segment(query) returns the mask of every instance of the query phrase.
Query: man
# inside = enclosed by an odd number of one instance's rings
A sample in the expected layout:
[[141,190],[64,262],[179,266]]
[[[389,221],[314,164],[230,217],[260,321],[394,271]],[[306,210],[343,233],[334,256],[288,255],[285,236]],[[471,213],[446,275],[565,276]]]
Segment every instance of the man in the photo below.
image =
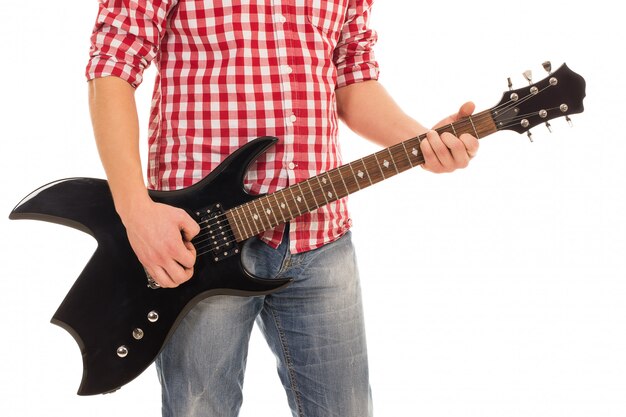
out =
[[[148,177],[149,188],[169,190],[189,186],[207,175],[230,153],[253,138],[267,135],[281,138],[277,144],[251,166],[245,183],[252,193],[272,192],[341,165],[337,139],[338,118],[360,135],[386,147],[429,130],[402,112],[378,82],[378,66],[372,50],[377,35],[368,26],[372,0],[102,0],[92,39],[91,57],[87,70],[94,133],[116,206],[138,258],[164,292],[192,278],[196,251],[190,242],[200,227],[183,210],[152,202],[146,190],[138,150],[139,130],[133,92],[142,80],[142,71],[154,60],[158,70],[150,117]],[[278,371],[294,416],[364,417],[372,414],[358,275],[349,231],[350,223],[345,200],[339,200],[246,242],[242,258],[249,271],[267,278],[290,277],[295,280],[288,288],[266,297],[210,297],[189,312],[156,361],[163,392],[164,416],[236,416],[239,410],[249,335],[256,320],[277,358]],[[454,136],[430,131],[420,146],[425,158],[424,169],[445,173],[465,166],[478,149],[477,139],[469,135]],[[467,103],[444,123],[472,114],[473,104]]]

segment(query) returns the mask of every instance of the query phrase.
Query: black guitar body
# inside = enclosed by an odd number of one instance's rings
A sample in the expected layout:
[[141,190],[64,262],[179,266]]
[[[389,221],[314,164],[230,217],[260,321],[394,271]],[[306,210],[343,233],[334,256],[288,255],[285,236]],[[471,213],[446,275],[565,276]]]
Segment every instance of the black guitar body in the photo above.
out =
[[[228,257],[218,260],[213,256],[197,257],[193,279],[174,289],[153,289],[149,287],[146,274],[129,244],[124,226],[116,213],[107,182],[101,179],[77,178],[58,181],[43,187],[27,196],[11,213],[10,219],[34,219],[57,223],[76,228],[92,235],[98,242],[97,249],[54,315],[51,321],[67,330],[75,338],[81,349],[84,368],[78,395],[89,395],[113,391],[135,378],[152,363],[181,319],[200,300],[216,294],[242,295],[259,295],[271,293],[289,284],[291,280],[267,280],[256,277],[247,272],[241,264],[241,251],[234,242]],[[252,141],[232,154],[209,175],[189,188],[175,191],[149,192],[153,200],[185,209],[200,222],[199,214],[218,204],[225,210],[258,198],[247,193],[243,187],[243,179],[249,165],[260,154],[275,143],[276,138],[264,137]]]
[[[38,219],[71,226],[93,235],[99,244],[97,250],[51,320],[69,331],[79,343],[83,355],[84,371],[78,394],[86,395],[113,391],[136,377],[153,362],[177,324],[199,300],[216,294],[257,295],[271,293],[289,284],[290,280],[263,280],[248,273],[241,264],[240,244],[250,237],[424,163],[420,145],[427,135],[423,134],[264,196],[252,196],[243,189],[244,176],[250,163],[279,139],[271,137],[258,138],[234,152],[208,176],[193,186],[179,191],[149,193],[154,200],[187,210],[205,230],[192,241],[199,252],[196,261],[194,278],[175,289],[152,289],[147,286],[147,276],[129,244],[124,227],[116,213],[106,181],[83,178],[58,181],[33,192],[19,204],[9,216],[13,219]],[[585,80],[564,64],[554,71],[548,61],[541,65],[549,72],[548,77],[528,86],[503,93],[501,101],[495,106],[436,129],[440,134],[447,132],[458,136],[465,133],[481,138],[501,130],[512,130],[522,134],[543,123],[550,128],[549,120],[580,113],[584,110]]]

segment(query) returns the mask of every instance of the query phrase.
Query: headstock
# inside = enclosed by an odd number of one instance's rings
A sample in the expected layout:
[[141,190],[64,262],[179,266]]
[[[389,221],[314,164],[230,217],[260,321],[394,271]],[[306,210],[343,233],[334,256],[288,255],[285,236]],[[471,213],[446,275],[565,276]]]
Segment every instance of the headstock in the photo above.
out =
[[[527,132],[530,138],[529,129],[543,123],[550,129],[549,120],[564,116],[569,123],[570,121],[569,115],[579,113],[584,110],[582,102],[585,96],[585,80],[579,75],[570,70],[565,63],[552,74],[550,62],[543,64],[549,76],[540,81],[533,84],[530,71],[525,71],[524,76],[529,82],[530,86],[506,92],[499,103],[490,110],[498,130],[511,130],[521,133]],[[509,78],[509,88],[511,88],[511,83]]]

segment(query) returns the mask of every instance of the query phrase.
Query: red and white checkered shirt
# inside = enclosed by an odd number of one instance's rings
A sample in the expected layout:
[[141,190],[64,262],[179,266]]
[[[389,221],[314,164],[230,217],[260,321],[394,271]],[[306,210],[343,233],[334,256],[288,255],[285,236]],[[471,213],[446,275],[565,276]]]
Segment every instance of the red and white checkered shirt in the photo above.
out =
[[[157,71],[150,118],[148,179],[150,188],[168,190],[190,186],[204,177],[231,153],[249,141],[260,136],[276,136],[280,141],[252,165],[246,179],[246,186],[253,193],[273,192],[341,165],[335,97],[335,89],[356,82],[378,78],[378,67],[372,50],[377,34],[368,27],[371,0],[100,0],[99,11],[91,40],[90,59],[86,69],[87,79],[113,75],[122,78],[135,87],[141,83],[143,71],[154,61]],[[314,249],[341,236],[350,226],[346,200],[342,199],[292,220],[290,230],[291,253]],[[262,239],[276,248],[282,239],[284,227],[263,233]]]

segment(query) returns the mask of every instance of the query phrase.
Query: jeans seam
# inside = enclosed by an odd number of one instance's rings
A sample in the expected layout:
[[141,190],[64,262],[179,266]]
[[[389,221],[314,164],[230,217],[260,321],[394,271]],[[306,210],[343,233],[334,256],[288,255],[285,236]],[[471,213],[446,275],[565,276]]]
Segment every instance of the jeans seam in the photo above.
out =
[[296,380],[295,371],[287,343],[286,338],[275,311],[272,308],[271,312],[278,334],[283,354],[287,368],[290,386],[293,393],[298,415],[300,417],[304,417],[301,397]]

